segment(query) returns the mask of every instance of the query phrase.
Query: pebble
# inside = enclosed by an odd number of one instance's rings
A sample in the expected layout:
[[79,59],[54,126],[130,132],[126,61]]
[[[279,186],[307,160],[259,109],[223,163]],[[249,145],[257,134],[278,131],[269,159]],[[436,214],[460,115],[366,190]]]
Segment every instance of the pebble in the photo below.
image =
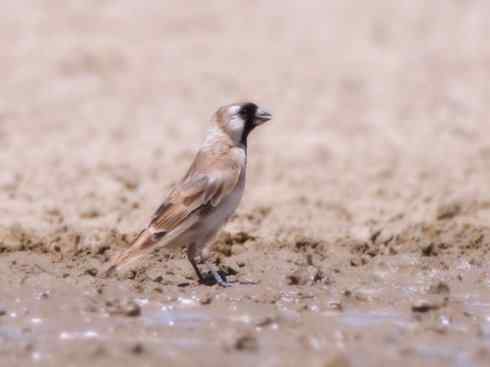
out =
[[459,215],[462,211],[462,207],[460,203],[456,202],[452,202],[440,206],[437,208],[436,217],[439,220],[446,220],[451,219]]
[[444,306],[442,302],[427,300],[429,299],[419,299],[414,302],[411,307],[413,312],[418,312],[423,313],[439,309]]
[[266,327],[275,324],[279,321],[279,318],[276,316],[266,316],[259,318],[255,321],[255,325],[258,327]]
[[140,343],[137,343],[133,345],[130,350],[132,354],[139,355],[143,354],[145,351],[145,350],[144,346]]
[[230,351],[236,350],[237,351],[254,351],[258,350],[258,342],[256,336],[253,332],[249,331],[236,331],[231,334],[233,335],[228,335],[225,341],[224,346],[225,350]]
[[423,243],[421,246],[421,251],[423,256],[436,256],[438,255],[436,247],[434,244],[435,243],[429,242],[431,243]]
[[443,294],[448,295],[450,292],[450,288],[448,284],[444,282],[441,281],[431,285],[429,289],[429,293],[434,294]]
[[85,270],[85,274],[89,275],[94,277],[97,276],[98,272],[99,271],[95,268],[90,268]]
[[342,354],[338,354],[327,361],[326,362],[323,366],[326,367],[351,367],[351,363],[350,362],[346,356]]
[[199,298],[199,303],[202,305],[207,305],[211,304],[213,300],[213,296],[210,294],[204,294],[203,296]]
[[306,267],[302,268],[296,270],[287,276],[287,280],[289,285],[312,285],[322,279],[323,275],[320,270],[315,267],[311,266]]
[[343,304],[339,301],[332,301],[328,303],[328,307],[333,310],[339,311],[343,311]]
[[138,304],[133,301],[117,302],[119,301],[110,301],[106,303],[107,311],[109,314],[116,315],[121,315],[131,317],[137,317],[141,315],[141,308]]

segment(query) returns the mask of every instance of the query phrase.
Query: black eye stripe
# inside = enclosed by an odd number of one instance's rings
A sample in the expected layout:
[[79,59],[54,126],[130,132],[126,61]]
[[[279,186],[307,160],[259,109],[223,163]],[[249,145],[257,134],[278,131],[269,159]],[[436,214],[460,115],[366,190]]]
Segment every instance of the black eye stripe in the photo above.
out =
[[245,122],[241,140],[242,144],[247,145],[247,138],[250,132],[254,129],[255,125],[255,121],[256,113],[258,109],[257,105],[253,103],[244,103],[240,108],[239,114]]

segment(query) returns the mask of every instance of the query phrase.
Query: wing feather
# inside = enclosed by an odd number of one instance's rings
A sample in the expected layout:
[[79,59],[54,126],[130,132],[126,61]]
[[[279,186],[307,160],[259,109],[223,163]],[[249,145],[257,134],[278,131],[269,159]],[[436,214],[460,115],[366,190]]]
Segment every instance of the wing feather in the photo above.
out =
[[180,184],[171,192],[166,200],[159,208],[154,215],[152,220],[150,226],[155,233],[160,232],[170,232],[190,216],[198,210],[209,204],[215,207],[219,205],[225,197],[231,193],[236,186],[239,180],[241,170],[239,164],[228,164],[228,167],[217,167],[205,174],[197,172],[193,174],[188,174]]

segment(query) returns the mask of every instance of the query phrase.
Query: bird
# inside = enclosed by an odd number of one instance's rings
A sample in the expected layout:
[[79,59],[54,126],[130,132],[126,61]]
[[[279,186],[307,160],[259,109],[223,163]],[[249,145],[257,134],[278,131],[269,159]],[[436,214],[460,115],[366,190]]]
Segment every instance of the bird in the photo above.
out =
[[226,287],[231,286],[216,270],[208,260],[211,241],[234,213],[239,205],[245,188],[247,161],[247,144],[250,133],[257,127],[270,120],[273,116],[269,111],[252,102],[244,102],[222,106],[213,115],[210,128],[191,165],[184,177],[171,189],[166,198],[153,215],[148,224],[136,237],[129,247],[113,257],[104,273],[108,276],[126,266],[156,248],[177,246],[185,248],[186,255],[196,274],[200,283],[207,283],[198,265],[198,261],[204,263],[214,279],[214,283]]

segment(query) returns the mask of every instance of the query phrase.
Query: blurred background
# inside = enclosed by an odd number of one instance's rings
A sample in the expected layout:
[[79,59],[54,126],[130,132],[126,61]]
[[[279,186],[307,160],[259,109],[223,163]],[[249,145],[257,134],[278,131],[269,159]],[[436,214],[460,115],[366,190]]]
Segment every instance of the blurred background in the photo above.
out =
[[[221,105],[242,100],[254,100],[275,112],[273,122],[254,134],[250,151],[250,200],[277,202],[304,196],[315,199],[351,197],[345,205],[380,209],[371,196],[380,190],[412,205],[414,195],[442,195],[462,189],[481,189],[481,177],[488,169],[489,146],[487,142],[490,58],[486,37],[490,32],[488,1],[421,1],[399,2],[379,0],[361,4],[357,1],[235,1],[187,1],[42,1],[4,2],[4,15],[0,27],[1,56],[0,144],[2,200],[3,222],[31,220],[47,207],[63,205],[67,220],[78,217],[79,206],[116,205],[129,184],[130,201],[151,200],[142,210],[152,211],[167,186],[181,176],[204,136],[211,114]],[[110,217],[105,224],[115,223],[112,210],[90,207]],[[28,212],[19,203],[34,201]],[[85,202],[90,196],[99,198],[89,205]],[[429,177],[431,185],[423,187]]]
[[[378,365],[381,354],[386,365],[419,366],[428,361],[438,366],[488,365],[490,329],[489,273],[490,171],[490,2],[486,0],[256,1],[3,0],[0,27],[0,311],[0,351],[10,365],[58,361],[60,366],[89,359],[103,366],[130,364],[142,358],[192,363],[194,357],[215,367],[226,358],[230,365],[284,365],[352,366]],[[253,132],[249,142],[248,186],[242,205],[218,242],[220,258],[243,277],[258,281],[257,286],[240,286],[227,290],[198,286],[185,259],[174,254],[149,258],[131,279],[100,280],[94,276],[109,256],[128,244],[164,198],[170,186],[184,174],[205,135],[211,115],[219,106],[243,100],[251,100],[272,110],[274,120]],[[325,363],[339,351],[349,356]],[[254,353],[230,353],[230,349],[251,349]],[[252,325],[250,334],[240,334],[243,328]],[[119,306],[129,299],[131,310]],[[445,299],[432,302],[435,293]]]

